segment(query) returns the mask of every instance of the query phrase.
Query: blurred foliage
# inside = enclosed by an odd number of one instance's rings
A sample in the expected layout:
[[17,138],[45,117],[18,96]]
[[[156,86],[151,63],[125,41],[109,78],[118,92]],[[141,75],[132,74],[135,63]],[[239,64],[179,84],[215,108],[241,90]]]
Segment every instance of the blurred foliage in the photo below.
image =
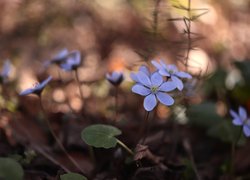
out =
[[18,163],[14,160],[10,158],[0,158],[0,179],[9,180],[22,180],[23,178],[24,173],[23,169],[19,163]]
[[[242,133],[242,129],[240,127],[236,127],[232,124],[231,119],[228,119],[224,118],[217,114],[216,109],[216,104],[212,102],[206,102],[196,105],[191,105],[187,112],[188,117],[191,124],[206,129],[206,134],[212,137],[217,138],[224,142],[230,143],[235,142],[238,138],[240,133]],[[245,140],[246,140],[244,136],[241,136],[240,140],[239,140],[238,144],[244,144]]]
[[87,180],[87,178],[79,174],[75,173],[66,173],[68,174],[61,175],[60,178],[62,180]]

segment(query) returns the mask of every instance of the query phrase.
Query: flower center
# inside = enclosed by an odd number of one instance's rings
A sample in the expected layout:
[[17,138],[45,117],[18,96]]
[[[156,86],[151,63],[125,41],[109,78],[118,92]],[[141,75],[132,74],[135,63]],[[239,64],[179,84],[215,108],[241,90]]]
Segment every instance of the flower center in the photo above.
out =
[[152,86],[151,89],[152,94],[153,93],[157,93],[159,88],[156,86]]
[[174,72],[174,70],[169,70],[169,72],[168,70],[169,74],[173,74]]

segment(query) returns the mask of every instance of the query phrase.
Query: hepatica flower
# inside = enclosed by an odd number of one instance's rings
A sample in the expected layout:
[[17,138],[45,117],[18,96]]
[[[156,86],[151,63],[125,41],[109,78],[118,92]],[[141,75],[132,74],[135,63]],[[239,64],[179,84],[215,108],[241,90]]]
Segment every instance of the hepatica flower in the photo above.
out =
[[11,64],[9,60],[5,60],[2,70],[0,74],[1,82],[6,82],[9,77],[11,70]]
[[108,73],[106,74],[106,78],[109,82],[115,86],[119,86],[123,80],[124,78],[123,74],[122,72],[114,71],[110,73]]
[[57,54],[56,55],[56,56],[50,60],[45,62],[44,66],[46,67],[50,65],[51,64],[56,64],[60,65],[63,61],[65,61],[69,53],[69,52],[66,48],[62,50]]
[[60,62],[60,66],[63,70],[67,71],[76,70],[81,64],[81,55],[80,51],[74,50],[76,51],[71,51],[67,56],[65,60],[61,63]]
[[250,137],[250,120],[247,116],[247,112],[246,111],[243,107],[239,107],[238,113],[234,112],[236,111],[230,110],[230,113],[233,118],[233,119],[232,123],[237,126],[243,126],[243,130],[244,134],[248,137]]
[[51,81],[52,77],[50,75],[47,79],[40,83],[38,83],[33,87],[25,90],[20,93],[21,96],[32,94],[36,94],[36,95],[40,96],[43,90],[47,84]]
[[151,73],[153,74],[148,74],[143,71],[147,69],[148,70],[147,68],[142,67],[137,74],[131,74],[131,78],[135,80],[136,84],[132,87],[132,92],[133,92],[140,95],[145,96],[144,102],[143,104],[146,111],[151,111],[155,108],[157,104],[157,100],[158,100],[163,104],[167,106],[174,104],[174,100],[171,96],[166,93],[167,92],[174,90],[176,87],[173,82],[163,82],[163,77],[157,72]]
[[175,65],[171,64],[172,65],[167,65],[162,61],[161,60],[159,64],[157,61],[151,61],[152,64],[157,68],[159,73],[163,76],[169,77],[174,83],[176,86],[178,90],[182,90],[184,85],[181,79],[184,78],[190,79],[193,77],[190,74],[182,71],[178,71],[177,67]]

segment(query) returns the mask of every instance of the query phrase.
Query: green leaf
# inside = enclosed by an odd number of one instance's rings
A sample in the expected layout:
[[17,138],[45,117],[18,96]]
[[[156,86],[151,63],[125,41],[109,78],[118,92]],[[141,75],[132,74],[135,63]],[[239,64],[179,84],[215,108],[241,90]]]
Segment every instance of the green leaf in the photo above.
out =
[[227,119],[225,119],[216,125],[208,129],[207,134],[212,137],[220,139],[221,141],[229,143],[236,142],[238,139],[239,137],[238,145],[242,145],[246,142],[246,138],[242,135],[242,132],[241,127],[237,127],[232,124],[231,120]]
[[60,178],[62,180],[87,180],[87,178],[86,177],[81,175],[77,173],[66,173],[68,174],[61,175]]
[[216,107],[215,103],[211,102],[206,102],[197,105],[193,105],[188,108],[187,113],[188,119],[189,117],[189,122],[194,125],[199,126],[206,128],[208,128],[217,124],[224,120],[221,116],[218,115],[216,111]]
[[22,180],[24,174],[23,169],[19,163],[14,160],[10,158],[0,158],[0,179],[9,180]]
[[237,62],[234,63],[235,65],[240,71],[246,83],[246,84],[250,85],[249,81],[250,75],[250,62],[246,60],[247,61]]
[[121,131],[117,128],[109,125],[97,124],[96,125],[92,125],[84,129],[81,134],[81,138],[83,139],[85,143],[91,146],[93,146],[97,148],[106,148],[106,149],[110,148],[115,147],[117,143],[117,139],[114,137],[121,134]]

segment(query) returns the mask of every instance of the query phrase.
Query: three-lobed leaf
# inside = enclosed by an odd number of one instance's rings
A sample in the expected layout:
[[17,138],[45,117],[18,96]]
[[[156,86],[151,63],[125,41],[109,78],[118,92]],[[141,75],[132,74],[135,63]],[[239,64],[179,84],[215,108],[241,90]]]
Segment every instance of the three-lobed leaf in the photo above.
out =
[[81,137],[84,141],[87,144],[94,147],[99,148],[107,148],[105,149],[111,148],[116,146],[117,142],[117,140],[115,136],[117,136],[121,134],[121,131],[117,128],[109,125],[97,124],[96,125],[92,125],[85,128],[81,133]]

